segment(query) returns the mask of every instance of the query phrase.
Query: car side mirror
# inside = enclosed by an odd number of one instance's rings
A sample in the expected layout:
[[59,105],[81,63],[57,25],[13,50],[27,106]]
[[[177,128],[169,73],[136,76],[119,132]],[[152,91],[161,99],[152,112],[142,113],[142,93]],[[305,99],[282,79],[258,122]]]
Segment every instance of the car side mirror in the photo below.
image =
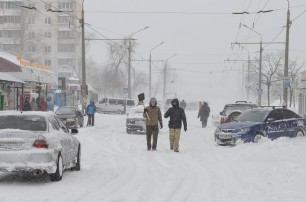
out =
[[275,118],[268,118],[267,120],[269,123],[275,121]]
[[74,135],[78,134],[78,130],[76,129],[71,129],[71,134]]

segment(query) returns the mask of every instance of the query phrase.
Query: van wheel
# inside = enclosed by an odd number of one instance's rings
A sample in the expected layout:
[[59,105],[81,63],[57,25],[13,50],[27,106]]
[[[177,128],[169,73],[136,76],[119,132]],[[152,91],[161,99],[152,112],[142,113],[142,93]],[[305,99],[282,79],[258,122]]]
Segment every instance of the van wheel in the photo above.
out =
[[123,111],[119,110],[118,109],[117,114],[121,115],[123,113],[121,112]]
[[254,143],[259,143],[261,141],[264,136],[262,134],[258,133],[254,136]]
[[296,137],[303,137],[304,136],[304,132],[302,130],[298,130],[296,133]]

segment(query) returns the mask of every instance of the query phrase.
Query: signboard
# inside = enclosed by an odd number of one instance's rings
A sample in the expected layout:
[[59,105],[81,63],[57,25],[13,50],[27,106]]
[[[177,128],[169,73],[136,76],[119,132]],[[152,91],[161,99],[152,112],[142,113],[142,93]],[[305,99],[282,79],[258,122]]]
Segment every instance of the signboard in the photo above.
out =
[[263,93],[263,89],[257,89],[257,93],[258,95],[262,95]]
[[290,86],[290,81],[289,77],[285,77],[283,81],[283,88],[289,88]]
[[123,89],[123,93],[128,93],[128,88],[123,88],[122,91]]

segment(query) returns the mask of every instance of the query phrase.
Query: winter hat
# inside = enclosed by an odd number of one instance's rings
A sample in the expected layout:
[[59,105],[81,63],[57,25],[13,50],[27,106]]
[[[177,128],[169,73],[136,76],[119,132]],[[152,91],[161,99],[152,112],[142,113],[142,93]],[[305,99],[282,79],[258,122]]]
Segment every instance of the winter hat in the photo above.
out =
[[150,99],[150,106],[156,106],[157,102],[157,101],[154,97]]
[[177,98],[174,98],[171,102],[171,105],[174,106],[172,107],[179,106],[179,102]]

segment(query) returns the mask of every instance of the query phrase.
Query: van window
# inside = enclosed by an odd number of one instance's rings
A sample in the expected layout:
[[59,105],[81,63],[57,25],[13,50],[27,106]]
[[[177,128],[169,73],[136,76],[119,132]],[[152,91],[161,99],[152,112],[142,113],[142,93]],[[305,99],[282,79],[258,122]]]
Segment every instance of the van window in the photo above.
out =
[[124,104],[123,100],[118,99],[117,102],[118,105],[124,105]]
[[102,104],[107,102],[107,98],[103,98],[100,102],[99,100],[99,104]]
[[127,106],[134,106],[135,104],[134,105],[134,100],[127,100]]
[[115,99],[109,99],[109,104],[113,105],[117,104],[117,100]]

